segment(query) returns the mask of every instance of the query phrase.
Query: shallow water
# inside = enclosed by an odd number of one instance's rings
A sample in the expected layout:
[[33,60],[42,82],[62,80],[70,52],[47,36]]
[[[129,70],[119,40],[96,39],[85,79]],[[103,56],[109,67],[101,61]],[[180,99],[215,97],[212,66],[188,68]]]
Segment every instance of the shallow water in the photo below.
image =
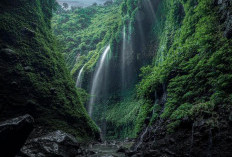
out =
[[98,145],[93,145],[92,148],[88,149],[90,150],[96,153],[97,154],[90,155],[90,157],[125,157],[125,154],[123,153],[119,153],[117,152],[118,148],[116,145],[110,145],[100,144],[96,144]]

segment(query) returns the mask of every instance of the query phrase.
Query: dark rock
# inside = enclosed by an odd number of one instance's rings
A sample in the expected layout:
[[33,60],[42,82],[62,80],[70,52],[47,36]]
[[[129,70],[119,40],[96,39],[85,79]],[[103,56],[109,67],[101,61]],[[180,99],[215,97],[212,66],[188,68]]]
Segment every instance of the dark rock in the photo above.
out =
[[221,16],[220,19],[220,23],[221,23],[223,27],[222,30],[224,30],[224,36],[229,39],[232,37],[232,16],[230,10],[232,2],[231,0],[218,0],[217,3],[217,4],[219,7],[219,12]]
[[35,138],[28,141],[26,143],[22,149],[20,155],[23,156],[31,156],[29,157],[36,156],[61,156],[66,157],[79,155],[82,151],[80,151],[80,145],[74,137],[70,135],[59,130],[54,132],[53,132],[41,137]]
[[90,155],[92,155],[97,154],[93,151],[89,150],[88,153]]
[[232,121],[232,111],[229,116],[229,120]]
[[23,34],[28,37],[35,37],[35,32],[25,27],[22,31]]
[[173,155],[174,157],[175,153],[167,148],[164,150],[164,151],[170,155]]
[[52,94],[57,94],[56,89],[55,88],[51,88],[50,90]]
[[200,127],[204,125],[205,123],[205,121],[203,120],[199,121],[194,122],[193,126],[196,127]]
[[3,48],[5,49],[1,49],[0,52],[0,58],[1,58],[7,61],[12,61],[16,59],[17,58],[17,54],[15,53],[16,52],[8,48]]
[[27,66],[23,68],[25,69],[24,70],[28,72],[32,71],[32,67],[28,66]]
[[126,148],[121,146],[120,147],[117,151],[118,152],[126,153],[124,152],[126,152]]
[[127,151],[124,153],[128,156],[132,156],[136,154],[138,152],[134,151]]
[[16,155],[20,149],[24,144],[29,135],[33,129],[33,127],[34,119],[29,115],[25,115],[23,116],[22,116],[0,123],[0,142],[1,156],[7,157],[11,157]]
[[223,1],[222,0],[218,0],[218,4],[221,5]]
[[171,143],[175,143],[175,139],[174,138],[170,138],[169,140]]
[[18,84],[16,81],[12,81],[11,84],[13,86],[17,86]]
[[149,124],[150,120],[150,119],[151,118],[147,117],[144,122],[146,125],[147,126]]
[[226,38],[230,39],[232,36],[232,17],[231,15],[227,21],[226,26],[226,28],[224,32]]

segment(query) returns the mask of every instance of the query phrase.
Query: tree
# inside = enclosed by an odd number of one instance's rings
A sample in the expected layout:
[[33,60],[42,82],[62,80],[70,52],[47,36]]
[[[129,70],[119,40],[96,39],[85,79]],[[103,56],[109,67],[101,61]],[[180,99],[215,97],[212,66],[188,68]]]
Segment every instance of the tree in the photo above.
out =
[[97,3],[96,2],[91,5],[93,6],[97,6]]
[[113,4],[113,1],[111,0],[109,0],[104,3],[105,6]]
[[63,7],[66,9],[68,9],[68,7],[69,7],[67,3],[63,3]]

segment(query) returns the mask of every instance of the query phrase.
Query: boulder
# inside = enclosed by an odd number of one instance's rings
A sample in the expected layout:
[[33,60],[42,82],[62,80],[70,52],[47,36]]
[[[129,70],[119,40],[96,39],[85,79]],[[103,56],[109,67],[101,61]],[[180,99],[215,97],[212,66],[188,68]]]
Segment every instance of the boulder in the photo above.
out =
[[25,115],[9,120],[5,121],[0,123],[0,148],[1,156],[7,157],[11,157],[16,155],[24,144],[29,135],[33,129],[33,127],[34,119],[29,115]]
[[36,34],[33,30],[29,30],[31,29],[25,27],[22,31],[22,33],[26,36],[30,38],[35,37],[35,33]]
[[0,58],[5,60],[6,61],[15,61],[17,58],[17,53],[16,55],[15,51],[12,51],[14,50],[7,48],[3,48],[5,49],[1,49],[0,52]]
[[31,157],[38,156],[36,157],[53,156],[58,156],[67,157],[81,155],[79,154],[83,152],[81,151],[80,150],[80,145],[77,141],[73,136],[59,130],[56,131],[51,133],[50,133],[44,136],[28,140],[21,150],[19,156]]
[[121,145],[117,151],[118,152],[125,153],[127,150],[128,149],[122,146]]

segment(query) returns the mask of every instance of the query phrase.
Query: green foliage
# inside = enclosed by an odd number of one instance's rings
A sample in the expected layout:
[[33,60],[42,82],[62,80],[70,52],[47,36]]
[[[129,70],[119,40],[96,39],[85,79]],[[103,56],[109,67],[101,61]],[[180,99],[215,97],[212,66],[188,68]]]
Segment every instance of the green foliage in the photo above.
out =
[[0,97],[1,118],[29,113],[35,118],[37,124],[48,128],[49,129],[60,129],[71,133],[79,138],[98,138],[99,134],[99,130],[95,124],[90,118],[84,108],[82,103],[84,100],[79,94],[65,64],[64,59],[59,50],[59,47],[51,32],[51,24],[52,8],[54,8],[55,0],[38,0],[27,2],[22,0],[12,1],[6,1],[4,0],[0,2],[1,13],[0,18],[0,68],[1,72],[0,77]]
[[[230,45],[231,40],[224,38],[220,26],[217,7],[213,3],[211,0],[200,1],[196,4],[191,0],[187,0],[185,1],[173,1],[165,2],[160,9],[166,12],[166,18],[162,18],[162,20],[154,25],[153,34],[159,41],[159,47],[152,65],[142,68],[142,80],[137,86],[137,92],[139,97],[143,99],[149,99],[154,103],[153,96],[160,85],[164,84],[168,85],[167,89],[168,97],[163,112],[160,116],[160,118],[167,120],[167,130],[170,132],[177,128],[183,118],[190,117],[194,120],[200,117],[205,118],[202,114],[202,112],[209,112],[210,118],[207,120],[210,126],[217,126],[217,114],[213,110],[215,105],[227,105],[231,104],[231,87],[230,89],[232,78],[230,72],[232,70],[232,66],[230,66],[232,49]],[[157,117],[157,114],[152,116]]]
[[108,135],[108,138],[120,138],[124,139],[127,137],[131,138],[135,138],[136,136],[136,132],[135,127],[137,118],[139,111],[140,106],[142,103],[142,101],[136,101],[134,98],[134,96],[130,96],[128,94],[126,97],[118,103],[116,103],[110,106],[106,112],[105,118],[106,116],[106,121],[111,124],[114,129],[114,136],[110,135]]
[[139,113],[136,120],[135,133],[137,134],[141,132],[144,126],[145,119],[150,117],[149,116],[149,115],[152,111],[152,106],[150,102],[143,101],[143,104],[140,106]]
[[76,75],[83,65],[86,64],[85,71],[92,71],[98,60],[103,48],[108,44],[110,40],[112,35],[114,36],[114,25],[120,22],[119,9],[119,3],[114,3],[113,5],[101,6],[92,6],[85,8],[78,8],[74,10],[55,14],[52,21],[52,27],[56,36],[57,36],[61,44],[66,47],[64,49],[65,58],[70,70],[72,75]]

